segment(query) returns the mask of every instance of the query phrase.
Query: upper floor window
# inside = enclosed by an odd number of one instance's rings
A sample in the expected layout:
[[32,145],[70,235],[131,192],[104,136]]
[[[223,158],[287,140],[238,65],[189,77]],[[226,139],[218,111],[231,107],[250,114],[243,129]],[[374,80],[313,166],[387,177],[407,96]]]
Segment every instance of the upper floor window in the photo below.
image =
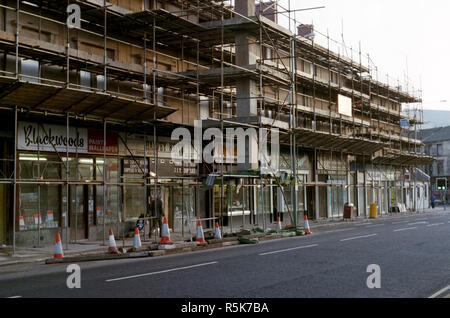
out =
[[436,144],[436,156],[442,156],[443,154],[443,145],[441,144]]
[[21,74],[24,75],[28,75],[23,77],[24,80],[29,82],[38,83],[40,82],[39,75],[39,62],[34,60],[28,59],[21,59]]

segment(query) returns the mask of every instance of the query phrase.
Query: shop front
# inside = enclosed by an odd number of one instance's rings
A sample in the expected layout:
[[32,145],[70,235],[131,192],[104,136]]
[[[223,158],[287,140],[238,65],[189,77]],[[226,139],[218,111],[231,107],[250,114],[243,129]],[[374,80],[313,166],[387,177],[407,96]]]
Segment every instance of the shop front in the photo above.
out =
[[168,221],[169,228],[174,232],[186,234],[190,225],[195,230],[189,221],[202,217],[202,205],[205,201],[205,195],[201,190],[201,184],[198,180],[198,164],[178,164],[172,160],[172,149],[176,142],[168,137],[161,136],[157,138],[156,149],[153,136],[148,136],[141,134],[119,133],[119,154],[121,158],[123,189],[123,217],[126,224],[134,224],[142,216],[147,216],[148,230],[152,229],[152,213],[149,209],[151,195],[156,193],[161,198],[163,205],[163,212]]
[[[35,246],[46,245],[54,243],[56,233],[68,230],[68,240],[97,239],[98,225],[116,223],[119,210],[119,202],[118,187],[109,184],[118,181],[119,165],[117,155],[118,151],[117,134],[110,132],[106,134],[106,150],[103,149],[104,136],[103,131],[81,127],[70,127],[68,138],[66,126],[44,124],[29,122],[18,122],[18,141],[17,145],[18,157],[17,167],[19,179],[17,190],[16,227],[16,241],[18,245]],[[103,183],[107,184],[105,191],[103,191]],[[104,214],[104,206],[108,207]],[[106,171],[105,177],[102,171]]]

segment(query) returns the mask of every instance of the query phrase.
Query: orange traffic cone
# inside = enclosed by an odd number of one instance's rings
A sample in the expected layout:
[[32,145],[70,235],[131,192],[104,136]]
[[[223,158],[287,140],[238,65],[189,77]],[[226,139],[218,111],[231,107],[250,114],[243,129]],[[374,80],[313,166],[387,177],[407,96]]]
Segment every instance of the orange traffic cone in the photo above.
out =
[[215,224],[215,239],[222,239],[222,236],[220,231],[219,224],[217,221]]
[[121,254],[120,253],[117,248],[114,236],[112,229],[110,229],[109,234],[109,244],[108,253],[119,254]]
[[134,233],[134,248],[136,249],[141,247],[142,246],[141,244],[140,233],[139,235],[139,230],[136,226]]
[[163,224],[162,228],[161,239],[159,243],[157,244],[164,245],[170,245],[175,243],[170,239],[170,235],[166,217],[164,217],[163,220]]
[[54,258],[64,258],[64,256],[62,248],[61,238],[59,233],[57,233],[56,236],[56,241],[54,253]]
[[200,243],[200,245],[206,245],[207,243],[204,238],[203,230],[202,225],[200,220],[198,220],[197,225],[197,234],[196,241]]
[[312,234],[310,228],[307,216],[305,214],[304,219],[304,229],[308,234]]
[[277,217],[277,231],[281,231],[282,227],[281,224],[280,217]]

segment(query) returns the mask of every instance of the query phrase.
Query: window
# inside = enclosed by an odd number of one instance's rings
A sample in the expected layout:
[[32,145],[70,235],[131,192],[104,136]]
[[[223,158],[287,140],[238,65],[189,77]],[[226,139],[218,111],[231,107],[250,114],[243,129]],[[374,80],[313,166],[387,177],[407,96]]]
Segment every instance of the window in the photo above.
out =
[[444,165],[444,161],[442,160],[438,160],[436,163],[436,169],[437,167],[436,172],[437,172],[436,175],[442,175],[444,171],[443,172]]
[[[58,228],[60,217],[60,205],[61,189],[60,185],[44,184],[39,185],[35,184],[21,184],[19,187],[19,231],[32,230],[37,230],[40,223],[40,229]],[[59,179],[61,176],[61,163],[56,156],[40,154],[39,159],[36,154],[29,154],[21,153],[19,156],[19,173],[21,178],[26,179]]]
[[91,86],[91,73],[89,72],[84,71],[80,71],[80,86],[84,88],[90,88]]
[[97,85],[97,89],[102,90],[104,89],[104,75],[97,75],[96,77]]
[[436,155],[438,156],[442,156],[443,154],[443,148],[442,144],[436,144]]
[[23,77],[24,80],[29,82],[38,83],[40,82],[39,75],[39,62],[37,61],[26,59],[22,59],[21,62],[21,74],[24,75],[28,75]]

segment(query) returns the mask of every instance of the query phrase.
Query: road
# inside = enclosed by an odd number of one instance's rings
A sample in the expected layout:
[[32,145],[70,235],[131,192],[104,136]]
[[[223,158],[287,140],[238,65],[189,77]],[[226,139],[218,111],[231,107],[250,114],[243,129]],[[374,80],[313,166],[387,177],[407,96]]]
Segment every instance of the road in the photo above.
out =
[[[66,271],[67,264],[34,264],[0,268],[0,297],[102,297],[195,298],[352,298],[411,298],[448,297],[450,289],[450,213],[442,212],[397,218],[382,218],[358,224],[351,223],[328,227],[309,236],[262,242],[256,245],[245,245],[151,258],[79,263],[81,270],[81,288],[69,289],[65,283],[69,275]],[[373,273],[366,270],[370,264],[378,265],[380,272],[380,288],[368,288],[367,279]]]

